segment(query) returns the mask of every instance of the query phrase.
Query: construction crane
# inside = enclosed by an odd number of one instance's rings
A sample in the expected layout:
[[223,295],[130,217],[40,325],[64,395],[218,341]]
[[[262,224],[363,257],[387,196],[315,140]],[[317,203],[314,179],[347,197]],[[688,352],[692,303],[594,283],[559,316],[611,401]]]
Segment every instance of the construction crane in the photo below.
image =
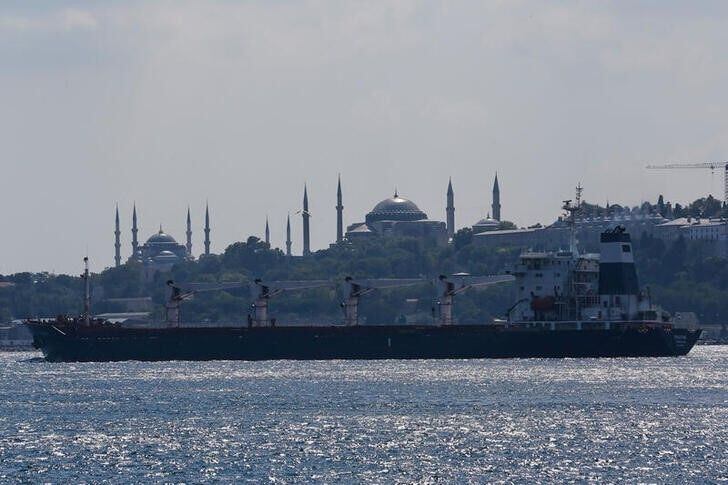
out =
[[492,286],[497,284],[514,281],[514,276],[509,275],[472,276],[467,273],[459,273],[451,276],[461,279],[459,286],[446,275],[440,275],[438,279],[443,286],[443,291],[438,302],[440,310],[440,323],[443,325],[450,325],[454,323],[453,314],[453,301],[455,296],[472,288]]
[[179,327],[180,323],[180,308],[182,303],[190,299],[197,293],[237,288],[241,288],[245,284],[238,282],[233,282],[217,284],[218,283],[192,283],[186,290],[179,286],[172,280],[168,280],[166,284],[170,289],[169,297],[165,305],[167,325],[175,327]]
[[349,287],[349,292],[346,300],[341,305],[344,310],[345,316],[345,323],[350,326],[354,325],[358,325],[358,306],[360,297],[364,296],[374,291],[389,288],[398,288],[419,285],[427,282],[427,280],[422,278],[402,279],[372,279],[356,280],[351,277],[346,277],[345,282]]
[[273,281],[267,282],[258,278],[254,280],[254,285],[253,289],[258,291],[254,302],[251,306],[254,312],[254,317],[249,316],[249,326],[264,327],[275,325],[275,319],[269,319],[268,314],[268,305],[270,299],[284,292],[301,291],[311,289],[329,287],[335,286],[335,282],[328,280],[279,281]]
[[652,170],[690,169],[709,169],[714,172],[717,169],[722,168],[724,172],[724,203],[728,204],[728,161],[724,161],[720,162],[685,163],[675,163],[660,165],[649,165],[645,168]]
[[[249,326],[273,326],[275,321],[268,318],[268,303],[270,299],[284,292],[299,291],[309,289],[335,286],[331,280],[283,281],[266,282],[256,278],[251,286],[255,293],[255,300],[251,307],[254,312],[254,317],[249,316]],[[176,327],[180,326],[180,308],[182,303],[192,298],[199,293],[248,287],[249,283],[239,282],[215,283],[190,283],[183,288],[170,279],[166,284],[170,289],[169,297],[165,305],[167,325]]]

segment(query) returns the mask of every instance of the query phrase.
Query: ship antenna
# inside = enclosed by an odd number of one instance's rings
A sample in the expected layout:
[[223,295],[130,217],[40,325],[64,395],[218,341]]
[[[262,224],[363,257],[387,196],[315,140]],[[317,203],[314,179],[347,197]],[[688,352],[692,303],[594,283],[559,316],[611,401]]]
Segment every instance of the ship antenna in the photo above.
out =
[[569,227],[570,233],[569,250],[574,257],[577,256],[578,248],[577,249],[576,230],[576,218],[581,209],[581,200],[583,188],[579,182],[576,188],[576,196],[575,203],[572,204],[572,200],[565,200],[562,208],[566,213],[566,221]]
[[85,287],[84,302],[84,312],[83,316],[85,325],[88,326],[90,325],[90,288],[89,265],[89,259],[87,255],[84,259],[84,272],[82,276],[84,280]]
[[582,194],[584,189],[580,182],[579,182],[576,188],[576,193],[575,204],[578,210],[581,208]]

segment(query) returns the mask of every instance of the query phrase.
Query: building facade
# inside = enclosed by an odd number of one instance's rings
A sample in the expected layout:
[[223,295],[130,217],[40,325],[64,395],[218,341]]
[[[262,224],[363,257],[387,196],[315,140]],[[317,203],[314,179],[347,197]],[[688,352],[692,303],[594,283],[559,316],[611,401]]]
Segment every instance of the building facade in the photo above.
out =
[[[478,223],[482,227],[496,228],[490,230],[484,229],[474,230],[473,242],[478,245],[491,247],[508,246],[539,250],[555,250],[569,247],[570,231],[567,221],[562,216],[549,226],[536,225],[529,228],[509,230],[498,230],[494,220],[485,220]],[[657,235],[661,231],[660,227],[668,221],[657,214],[629,213],[616,213],[609,216],[589,218],[577,217],[575,221],[576,237],[582,247],[595,247],[598,243],[600,234],[606,230],[619,226],[625,227],[628,232],[638,237],[644,233]]]

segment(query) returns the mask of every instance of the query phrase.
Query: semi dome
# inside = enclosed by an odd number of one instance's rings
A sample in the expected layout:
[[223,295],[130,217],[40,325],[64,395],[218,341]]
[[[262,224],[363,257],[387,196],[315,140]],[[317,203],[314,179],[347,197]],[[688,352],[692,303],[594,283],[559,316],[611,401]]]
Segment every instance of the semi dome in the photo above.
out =
[[170,244],[168,243],[176,244],[176,240],[171,236],[163,232],[161,225],[159,231],[159,232],[153,235],[147,240],[147,244],[161,244],[159,243]]
[[500,221],[487,217],[476,222],[475,226],[492,227],[499,227],[500,225]]
[[172,252],[167,250],[163,250],[157,255],[153,258],[156,261],[162,261],[177,260],[178,256]]
[[427,215],[422,211],[418,207],[415,203],[407,199],[400,197],[395,193],[394,197],[383,200],[377,204],[366,216],[366,222],[369,223],[377,221],[414,221],[427,219]]
[[500,227],[501,222],[497,220],[490,217],[490,213],[486,218],[480,220],[473,225],[472,229],[476,234],[484,232],[497,231]]

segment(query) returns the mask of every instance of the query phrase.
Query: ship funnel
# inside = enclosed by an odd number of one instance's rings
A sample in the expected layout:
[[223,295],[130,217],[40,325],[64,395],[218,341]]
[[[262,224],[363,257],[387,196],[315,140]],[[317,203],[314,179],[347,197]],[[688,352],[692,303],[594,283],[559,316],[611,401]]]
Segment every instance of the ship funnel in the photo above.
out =
[[599,290],[601,306],[606,313],[606,318],[610,320],[627,320],[635,317],[638,311],[639,301],[639,289],[630,236],[622,226],[617,226],[614,230],[603,232],[600,239]]
[[631,237],[622,226],[617,226],[614,230],[603,232],[600,239],[600,250],[601,254],[600,261],[599,293],[603,295],[635,295],[639,293],[639,288],[632,249]]

